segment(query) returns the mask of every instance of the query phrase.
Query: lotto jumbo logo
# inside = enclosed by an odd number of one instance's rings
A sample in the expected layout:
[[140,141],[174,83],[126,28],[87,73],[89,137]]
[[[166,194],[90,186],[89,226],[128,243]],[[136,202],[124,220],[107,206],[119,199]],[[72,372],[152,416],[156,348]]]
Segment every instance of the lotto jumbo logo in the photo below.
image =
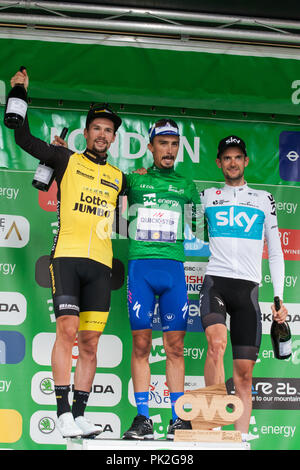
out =
[[300,131],[284,131],[280,133],[279,142],[279,171],[281,179],[287,181],[300,181]]
[[21,248],[25,246],[29,242],[30,230],[30,226],[28,221],[25,217],[13,215],[1,214],[0,217],[0,247],[6,247]]

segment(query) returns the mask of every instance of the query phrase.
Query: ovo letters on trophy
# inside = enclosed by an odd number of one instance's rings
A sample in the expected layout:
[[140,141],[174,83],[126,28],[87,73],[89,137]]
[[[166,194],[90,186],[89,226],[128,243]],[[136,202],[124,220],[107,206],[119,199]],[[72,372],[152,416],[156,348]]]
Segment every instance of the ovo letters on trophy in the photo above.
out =
[[[175,405],[175,410],[177,414],[181,419],[191,421],[192,430],[175,430],[174,441],[193,441],[216,442],[220,441],[233,442],[241,442],[241,435],[240,431],[214,430],[217,428],[232,424],[243,414],[243,402],[236,396],[232,395],[228,395],[225,384],[220,384],[185,392],[177,401]],[[184,406],[190,410],[184,410]]]

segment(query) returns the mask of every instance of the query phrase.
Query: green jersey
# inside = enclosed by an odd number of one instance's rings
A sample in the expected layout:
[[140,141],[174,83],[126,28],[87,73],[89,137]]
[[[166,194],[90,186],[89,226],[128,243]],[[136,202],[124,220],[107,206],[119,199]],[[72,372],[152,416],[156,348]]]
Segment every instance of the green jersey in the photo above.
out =
[[191,220],[191,214],[195,214],[197,205],[200,205],[200,196],[193,181],[186,179],[173,169],[160,169],[153,165],[144,176],[134,173],[126,175],[126,193],[128,197],[129,233],[129,259],[142,259],[149,258],[170,259],[180,261],[185,261],[184,248],[184,226],[187,220]]

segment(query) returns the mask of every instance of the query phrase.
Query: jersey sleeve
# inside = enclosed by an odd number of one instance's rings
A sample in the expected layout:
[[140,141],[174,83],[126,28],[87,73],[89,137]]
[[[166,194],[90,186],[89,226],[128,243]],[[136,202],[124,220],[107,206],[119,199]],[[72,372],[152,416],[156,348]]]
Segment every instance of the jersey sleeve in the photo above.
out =
[[202,190],[198,195],[199,201],[197,205],[197,217],[198,223],[197,221],[198,238],[199,238],[203,241],[207,242],[209,241],[208,234],[207,223],[205,215],[205,190]]
[[127,180],[128,176],[124,173],[122,171],[122,183],[120,191],[119,196],[124,195],[126,194],[127,182]]
[[131,173],[123,173],[125,182],[123,188],[122,195],[128,195],[129,190],[132,184],[133,174]]
[[270,272],[273,284],[274,296],[277,296],[283,300],[284,280],[285,269],[284,260],[278,227],[275,201],[271,193],[265,193],[265,236],[268,247],[268,252]]
[[127,183],[127,179],[128,175],[127,175],[122,172],[122,183],[120,192],[117,198],[116,205],[114,223],[113,227],[113,231],[118,234],[125,237],[127,236],[128,228],[128,222],[126,218],[124,218],[122,214],[123,212],[124,196],[126,196]]

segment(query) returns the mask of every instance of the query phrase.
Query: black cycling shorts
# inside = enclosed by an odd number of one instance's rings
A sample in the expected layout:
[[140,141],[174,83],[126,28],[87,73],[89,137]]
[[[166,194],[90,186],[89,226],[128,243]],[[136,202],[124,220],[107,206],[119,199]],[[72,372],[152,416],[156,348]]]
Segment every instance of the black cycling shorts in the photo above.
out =
[[226,312],[230,317],[230,335],[233,355],[233,359],[248,359],[256,361],[260,347],[262,330],[261,323],[261,313],[258,301],[258,291],[259,285],[252,281],[214,276],[206,275],[200,293],[200,311],[203,328],[205,329],[209,326],[220,323],[226,325]]
[[61,257],[53,258],[49,266],[51,281],[54,310],[56,318],[65,315],[75,315],[80,317],[80,323],[79,330],[103,331],[106,324],[110,306],[111,288],[111,269],[107,266],[93,260],[85,258]]

